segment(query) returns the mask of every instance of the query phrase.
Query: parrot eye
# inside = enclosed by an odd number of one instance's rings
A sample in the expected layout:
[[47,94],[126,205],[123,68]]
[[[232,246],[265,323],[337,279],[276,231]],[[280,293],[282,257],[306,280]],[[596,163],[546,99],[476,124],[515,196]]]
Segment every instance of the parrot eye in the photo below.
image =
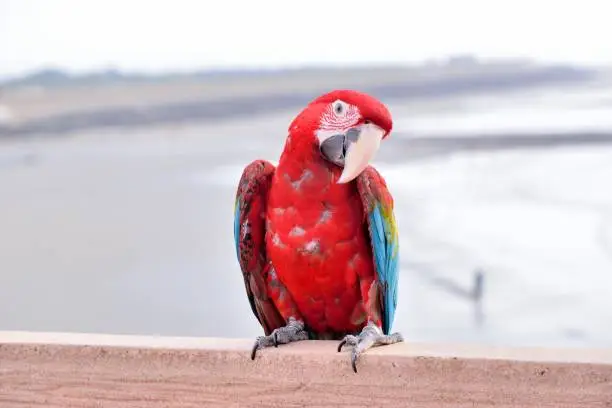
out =
[[333,109],[334,113],[338,116],[341,116],[345,114],[347,110],[347,108],[346,104],[342,101],[338,100],[333,103]]

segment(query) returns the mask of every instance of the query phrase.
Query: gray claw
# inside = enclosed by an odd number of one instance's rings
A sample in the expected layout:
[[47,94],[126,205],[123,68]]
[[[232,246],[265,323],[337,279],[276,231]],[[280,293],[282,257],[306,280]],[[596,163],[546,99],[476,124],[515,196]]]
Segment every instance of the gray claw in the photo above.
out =
[[256,355],[256,353],[258,349],[258,342],[257,339],[252,349],[251,354],[251,360],[254,360]]
[[364,327],[358,336],[350,335],[345,336],[338,346],[338,351],[339,353],[344,345],[349,345],[353,347],[351,354],[351,365],[355,373],[357,373],[356,363],[359,356],[368,349],[372,347],[397,343],[403,341],[403,336],[399,333],[395,333],[388,335],[384,335],[381,329],[370,322],[368,325]]
[[351,363],[354,373],[357,373],[356,363],[357,361],[358,354],[355,349],[354,349],[352,353],[351,359]]
[[279,344],[284,344],[297,341],[306,340],[308,339],[308,335],[304,328],[304,323],[301,321],[293,318],[289,318],[287,325],[276,329],[268,336],[259,336],[256,340],[251,353],[251,359],[254,360],[256,355],[257,350],[271,346],[278,347]]

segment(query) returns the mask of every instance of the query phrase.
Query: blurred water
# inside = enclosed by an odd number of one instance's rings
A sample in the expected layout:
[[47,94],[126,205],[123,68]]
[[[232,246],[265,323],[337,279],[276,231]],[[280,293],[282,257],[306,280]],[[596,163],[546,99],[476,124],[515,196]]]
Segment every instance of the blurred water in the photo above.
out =
[[594,131],[609,132],[612,128],[612,87],[606,84],[598,84],[590,87],[519,90],[502,94],[483,94],[464,97],[443,99],[441,104],[434,104],[431,111],[420,112],[416,115],[412,106],[398,106],[394,126],[396,131],[411,135],[430,136],[470,136],[512,134],[534,135],[555,132],[590,132]]
[[[245,163],[261,157],[277,161],[292,111],[209,125],[174,126],[127,131],[88,132],[77,136],[4,142],[0,147],[0,329],[251,337],[261,333],[248,305],[233,246],[232,213],[236,182]],[[612,212],[612,199],[604,184],[612,175],[612,149],[595,146],[584,151],[575,148],[529,151],[451,155],[410,162],[399,155],[377,161],[395,196],[402,243],[402,270],[399,307],[395,328],[414,340],[484,342],[529,345],[602,345],[612,341],[610,288],[610,251],[603,246],[610,242],[609,216]],[[469,105],[464,98],[446,107],[464,110],[454,118],[464,120],[466,129],[479,129],[482,118],[500,118],[497,127],[504,128],[520,122],[533,124],[537,106],[515,108],[514,114],[491,113],[485,106],[502,106],[509,101],[503,98],[496,104]],[[447,126],[434,111],[414,114],[413,104],[396,104],[392,106],[401,130],[458,129],[457,123]],[[474,303],[457,293],[469,292],[476,267],[485,270],[484,322],[477,323]],[[540,111],[554,124],[556,117],[567,117],[562,108],[543,104]],[[406,152],[410,145],[392,137],[382,148]],[[588,115],[598,115],[605,105],[592,103],[592,111]]]

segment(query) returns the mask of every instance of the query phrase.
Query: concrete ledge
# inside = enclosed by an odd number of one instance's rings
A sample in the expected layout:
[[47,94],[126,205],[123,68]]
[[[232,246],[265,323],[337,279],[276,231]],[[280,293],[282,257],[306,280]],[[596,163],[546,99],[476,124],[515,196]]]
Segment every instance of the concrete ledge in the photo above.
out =
[[248,357],[252,340],[157,337],[55,333],[0,332],[0,407],[163,407],[242,406],[275,407],[327,406],[495,407],[612,407],[612,350],[493,348],[405,343],[371,350],[360,360],[358,375],[351,371],[347,353],[336,353],[336,342],[315,341],[289,345],[261,352],[255,362]]

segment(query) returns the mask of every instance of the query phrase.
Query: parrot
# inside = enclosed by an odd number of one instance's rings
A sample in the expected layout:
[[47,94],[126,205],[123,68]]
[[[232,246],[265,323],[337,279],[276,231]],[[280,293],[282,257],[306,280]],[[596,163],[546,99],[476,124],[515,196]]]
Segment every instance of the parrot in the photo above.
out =
[[381,144],[392,131],[393,121],[388,107],[371,94],[351,89],[331,90],[311,101],[290,121],[283,149],[276,166],[266,159],[257,159],[245,166],[238,182],[234,208],[234,240],[236,252],[251,310],[263,329],[265,335],[257,337],[251,352],[251,360],[255,359],[257,351],[268,347],[306,340],[338,340],[337,352],[349,346],[352,370],[357,373],[356,363],[360,355],[372,347],[404,342],[401,332],[391,333],[397,302],[399,253],[398,230],[394,212],[394,202],[383,177],[370,163]]

